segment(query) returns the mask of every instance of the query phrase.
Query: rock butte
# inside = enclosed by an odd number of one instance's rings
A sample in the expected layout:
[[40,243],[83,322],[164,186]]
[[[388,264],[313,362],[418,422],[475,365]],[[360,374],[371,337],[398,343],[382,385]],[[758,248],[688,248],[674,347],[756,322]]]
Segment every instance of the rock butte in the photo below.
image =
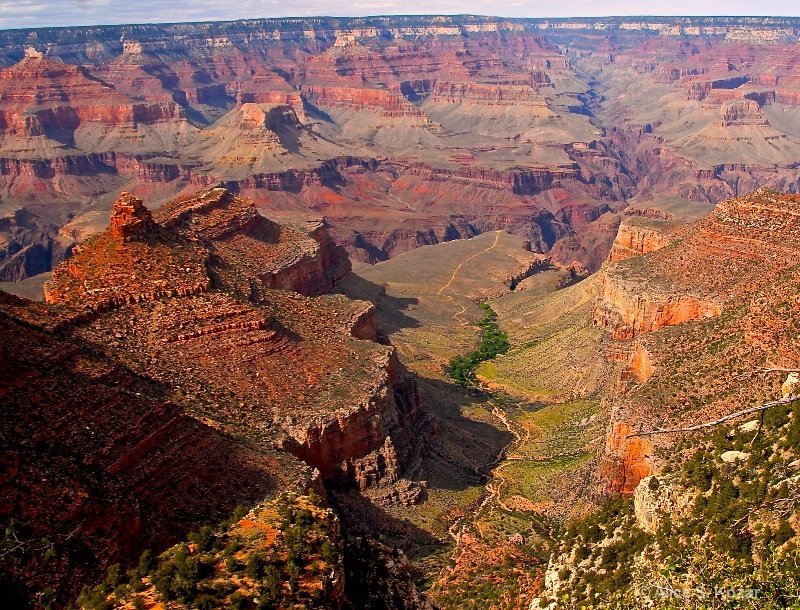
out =
[[[328,293],[351,272],[346,252],[331,242],[323,225],[281,226],[259,215],[252,203],[219,188],[174,200],[152,214],[139,199],[124,192],[113,208],[111,228],[82,244],[73,257],[59,265],[46,289],[48,304],[35,304],[0,292],[0,317],[4,326],[0,355],[5,372],[0,390],[4,404],[3,433],[24,441],[3,455],[4,466],[19,475],[2,481],[4,511],[21,502],[33,530],[61,541],[71,534],[57,565],[59,593],[76,593],[74,588],[114,561],[132,558],[144,548],[174,543],[194,524],[222,519],[237,502],[252,502],[282,488],[325,487],[343,494],[368,494],[375,502],[416,503],[425,492],[415,481],[424,476],[421,457],[435,427],[422,409],[414,382],[402,366],[392,346],[375,343],[377,327],[373,305]],[[95,551],[82,560],[75,550],[87,544]],[[36,575],[16,574],[36,587]],[[91,524],[79,515],[92,514]]]

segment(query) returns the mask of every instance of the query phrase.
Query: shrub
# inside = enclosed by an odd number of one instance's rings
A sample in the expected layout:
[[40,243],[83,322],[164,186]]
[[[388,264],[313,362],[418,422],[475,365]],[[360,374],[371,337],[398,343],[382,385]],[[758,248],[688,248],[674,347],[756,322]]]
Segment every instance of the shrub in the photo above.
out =
[[451,359],[449,365],[448,375],[462,385],[468,385],[476,382],[475,371],[477,365],[493,358],[500,354],[505,354],[509,349],[508,335],[500,330],[497,324],[497,315],[487,303],[479,305],[484,312],[484,316],[477,324],[483,330],[482,339],[477,349],[466,356],[456,356]]
[[188,535],[188,540],[197,545],[198,549],[203,552],[208,552],[214,547],[218,540],[212,527],[208,526],[204,526],[197,532],[193,532]]
[[245,610],[248,605],[248,600],[243,594],[236,590],[229,598],[230,606],[235,610]]

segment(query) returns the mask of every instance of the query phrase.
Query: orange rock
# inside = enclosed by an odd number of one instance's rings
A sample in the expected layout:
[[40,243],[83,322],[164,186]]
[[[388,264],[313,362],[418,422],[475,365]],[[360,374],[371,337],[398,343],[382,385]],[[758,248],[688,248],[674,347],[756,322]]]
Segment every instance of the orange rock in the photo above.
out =
[[110,233],[125,242],[140,240],[156,227],[151,212],[144,205],[142,200],[131,195],[124,191],[115,203],[110,222]]
[[594,325],[611,331],[613,338],[618,340],[631,339],[645,333],[656,331],[664,327],[721,315],[723,305],[690,295],[672,292],[659,292],[637,282],[628,281],[618,276],[602,273],[602,287],[600,296],[593,309],[592,316]]
[[618,494],[628,497],[632,496],[634,491],[640,480],[651,473],[651,468],[647,460],[652,456],[653,449],[651,443],[645,438],[636,437],[626,438],[634,431],[628,423],[614,423],[610,433],[607,437],[605,452],[600,465],[599,476],[604,485],[606,493],[613,494]]
[[613,243],[608,258],[610,263],[653,252],[669,244],[671,240],[654,227],[635,225],[628,222],[623,222]]

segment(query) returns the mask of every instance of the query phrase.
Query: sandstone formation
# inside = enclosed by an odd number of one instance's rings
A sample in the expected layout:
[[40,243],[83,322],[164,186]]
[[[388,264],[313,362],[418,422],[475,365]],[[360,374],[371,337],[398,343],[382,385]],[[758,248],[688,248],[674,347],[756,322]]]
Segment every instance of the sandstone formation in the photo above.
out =
[[606,438],[606,445],[603,459],[599,468],[599,478],[605,485],[605,493],[631,496],[641,481],[651,473],[649,461],[653,453],[653,448],[648,439],[636,437],[629,437],[634,431],[632,427],[625,423],[614,423]]
[[[722,202],[708,218],[678,233],[683,242],[659,250],[652,255],[631,261],[630,265],[611,265],[601,275],[603,284],[601,296],[592,312],[595,325],[611,330],[614,339],[627,339],[671,325],[720,315],[728,303],[735,303],[737,298],[765,282],[798,259],[798,232],[794,198],[762,189],[754,194]],[[771,252],[780,252],[781,260],[776,266]],[[745,273],[733,280],[729,273]]]
[[[734,373],[765,366],[792,368],[797,366],[796,345],[793,337],[796,278],[786,271],[800,262],[800,230],[798,226],[797,196],[761,189],[752,194],[724,201],[706,218],[673,231],[673,242],[651,253],[607,264],[600,273],[601,290],[592,312],[593,324],[607,331],[608,344],[605,351],[609,358],[626,361],[612,410],[611,425],[599,473],[607,491],[630,494],[637,481],[657,465],[650,441],[662,446],[670,437],[636,437],[635,431],[663,425],[665,417],[692,422],[737,409],[746,395],[769,396],[763,386]],[[701,413],[696,407],[707,404]]]
[[116,202],[111,216],[109,231],[113,237],[123,242],[142,241],[155,229],[155,223],[149,210],[145,208],[142,200],[131,196],[129,193],[122,193],[120,199]]
[[[194,524],[221,519],[238,502],[252,502],[283,486],[372,494],[376,501],[419,501],[423,489],[413,479],[423,474],[421,459],[430,433],[414,382],[398,361],[393,346],[376,344],[377,326],[373,305],[325,294],[350,273],[349,259],[318,222],[293,229],[260,216],[251,202],[218,188],[173,200],[152,214],[137,197],[124,193],[115,204],[110,229],[81,244],[70,259],[58,266],[46,290],[48,304],[38,305],[6,295],[2,297],[3,341],[0,356],[7,372],[5,393],[14,408],[6,413],[4,437],[20,444],[5,452],[12,477],[5,479],[3,514],[29,522],[36,536],[47,535],[56,541],[60,559],[54,583],[60,596],[70,593],[96,571],[119,559],[131,559],[145,547],[164,548]],[[92,561],[70,548],[89,544]],[[106,515],[89,523],[81,515]],[[189,493],[201,498],[190,503]]]
[[751,100],[740,99],[727,101],[723,104],[720,113],[720,118],[717,124],[721,127],[727,127],[737,125],[769,126],[762,113],[758,102]]
[[627,221],[621,224],[619,230],[609,253],[608,262],[615,262],[629,258],[653,252],[670,243],[670,239],[658,227],[648,226]]
[[609,329],[614,339],[633,339],[641,334],[656,331],[664,327],[720,315],[723,306],[713,302],[706,302],[697,297],[691,295],[660,293],[649,287],[642,286],[636,281],[628,281],[624,279],[603,274],[601,295],[592,313],[594,324],[599,327]]

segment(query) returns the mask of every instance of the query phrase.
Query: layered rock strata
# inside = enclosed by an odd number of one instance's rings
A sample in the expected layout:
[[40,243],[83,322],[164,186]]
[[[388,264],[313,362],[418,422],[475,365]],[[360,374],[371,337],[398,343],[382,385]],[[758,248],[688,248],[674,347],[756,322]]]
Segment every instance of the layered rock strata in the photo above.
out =
[[[601,272],[602,289],[591,314],[595,325],[607,330],[609,357],[627,361],[612,410],[612,417],[599,476],[606,492],[630,495],[638,482],[654,466],[651,438],[635,437],[636,430],[661,426],[668,416],[680,422],[694,422],[737,409],[751,393],[762,401],[768,396],[760,385],[733,372],[761,366],[793,367],[797,364],[790,311],[797,298],[795,280],[789,270],[800,262],[800,226],[797,196],[761,189],[752,194],[723,201],[707,218],[674,231],[672,242],[653,252],[606,265]],[[671,442],[668,436],[651,437],[660,445]]]
[[[65,552],[59,564],[58,592],[73,592],[91,571],[134,556],[146,546],[161,548],[193,524],[221,518],[237,502],[251,502],[282,486],[364,492],[387,501],[417,501],[423,489],[413,481],[424,474],[421,460],[430,430],[413,380],[399,363],[393,347],[374,343],[377,333],[374,306],[337,295],[305,296],[327,292],[350,272],[349,260],[318,223],[295,229],[262,218],[250,202],[219,188],[175,200],[152,214],[139,199],[125,193],[115,205],[111,229],[83,242],[72,258],[58,266],[47,289],[47,304],[40,305],[3,295],[0,316],[6,325],[0,354],[7,376],[5,392],[15,406],[3,421],[8,471],[18,474],[5,480],[3,514],[30,522],[37,535],[53,536],[61,545],[91,545],[91,563]],[[77,513],[107,514],[93,504],[119,497],[108,506],[108,519],[93,519],[95,538]],[[62,492],[88,476],[89,494]],[[37,497],[52,498],[47,512],[29,496],[35,488]],[[190,503],[185,493],[200,493],[200,505]],[[180,517],[186,509],[193,511],[191,520]],[[42,414],[32,419],[21,415],[30,411]],[[36,374],[42,383],[27,383]],[[41,479],[37,486],[19,484]],[[26,342],[36,347],[26,355]]]
[[669,237],[663,233],[659,227],[643,225],[639,223],[633,223],[628,221],[621,224],[608,256],[609,262],[615,262],[656,251],[670,243]]

